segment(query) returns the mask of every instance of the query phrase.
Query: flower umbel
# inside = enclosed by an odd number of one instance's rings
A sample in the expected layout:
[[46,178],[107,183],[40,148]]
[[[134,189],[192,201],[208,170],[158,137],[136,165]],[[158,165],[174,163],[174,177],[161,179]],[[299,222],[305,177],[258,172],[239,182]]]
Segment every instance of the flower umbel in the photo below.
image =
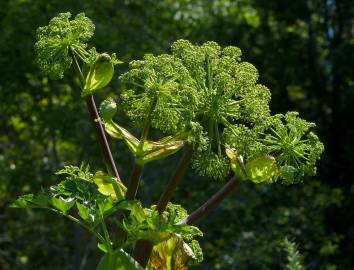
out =
[[72,60],[70,54],[70,50],[74,51],[79,56],[84,59],[88,58],[90,54],[84,49],[88,46],[86,43],[90,40],[94,33],[95,27],[91,20],[82,13],[78,14],[73,20],[70,20],[72,14],[68,12],[66,13],[61,13],[52,19],[47,26],[39,27],[37,31],[37,41],[35,45],[36,56],[36,60],[42,72],[54,79],[62,78],[65,71],[71,66]]
[[270,133],[265,135],[262,141],[266,147],[268,152],[274,156],[280,167],[281,173],[281,178],[290,183],[300,181],[303,176],[307,175],[311,176],[316,174],[316,163],[324,149],[323,145],[312,131],[308,131],[316,125],[299,118],[297,112],[289,112],[285,115],[275,115],[270,128],[269,129]]
[[196,89],[198,96],[198,102],[194,112],[195,118],[192,120],[201,126],[204,132],[203,139],[199,135],[203,142],[198,149],[198,153],[194,155],[193,166],[199,174],[207,176],[215,179],[222,179],[226,177],[229,171],[229,162],[225,154],[225,144],[232,144],[225,135],[228,132],[233,132],[237,125],[243,125],[255,134],[252,128],[256,125],[265,121],[269,116],[269,107],[270,93],[268,89],[264,86],[256,84],[258,77],[258,73],[256,69],[252,64],[245,62],[241,62],[241,50],[236,47],[231,47],[221,48],[216,42],[207,42],[200,46],[194,45],[185,40],[179,40],[172,45],[172,49],[174,57],[181,60],[193,80],[193,84]]

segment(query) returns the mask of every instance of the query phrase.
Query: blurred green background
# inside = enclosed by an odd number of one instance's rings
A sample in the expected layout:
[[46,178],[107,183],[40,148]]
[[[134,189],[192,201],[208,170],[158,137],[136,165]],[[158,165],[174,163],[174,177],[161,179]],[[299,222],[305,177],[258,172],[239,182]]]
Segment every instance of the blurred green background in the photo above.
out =
[[[78,164],[82,161],[89,162],[94,169],[104,169],[88,114],[73,77],[69,72],[63,81],[52,81],[42,76],[34,64],[34,47],[36,27],[46,25],[50,18],[61,12],[71,11],[74,15],[83,11],[96,23],[96,32],[92,44],[100,51],[116,52],[125,63],[142,57],[145,53],[168,53],[170,44],[176,39],[183,38],[196,43],[213,40],[221,44],[239,46],[243,52],[243,60],[253,63],[259,70],[261,82],[270,88],[273,96],[271,104],[272,113],[283,113],[289,110],[299,110],[303,118],[317,123],[317,131],[326,148],[319,165],[318,176],[293,186],[243,184],[221,207],[199,224],[205,235],[201,242],[205,257],[204,263],[195,269],[284,269],[287,257],[279,243],[285,236],[296,242],[303,256],[306,269],[344,270],[354,268],[354,189],[352,172],[354,156],[354,0],[303,0],[295,1],[273,0],[194,0],[120,0],[79,1],[59,0],[0,0],[0,269],[95,269],[100,255],[93,238],[68,221],[44,211],[8,209],[8,204],[21,194],[37,191],[58,181],[52,172],[66,164]],[[223,184],[200,178],[190,172],[181,184],[173,201],[182,204],[190,211],[201,204]],[[155,203],[179,155],[147,167],[139,194],[145,204]],[[128,178],[133,159],[124,146],[111,140],[113,151],[122,176]],[[120,93],[116,79],[105,92],[98,95],[96,99],[101,100],[110,92]],[[119,67],[116,77],[128,67],[124,64]]]

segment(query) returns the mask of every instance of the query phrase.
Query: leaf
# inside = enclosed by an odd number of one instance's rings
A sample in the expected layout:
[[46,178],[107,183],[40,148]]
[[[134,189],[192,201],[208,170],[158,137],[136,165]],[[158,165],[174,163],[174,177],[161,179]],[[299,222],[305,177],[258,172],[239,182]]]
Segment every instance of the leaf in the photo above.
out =
[[111,60],[111,57],[106,53],[104,53],[99,56],[97,60],[91,67],[85,81],[85,85],[82,94],[83,97],[89,95],[93,93],[97,90],[101,89],[107,85],[111,80],[113,76],[114,72],[114,66]]
[[256,183],[260,183],[269,180],[278,175],[279,175],[279,170],[275,160],[273,156],[266,155],[255,159],[248,162],[247,163],[245,168],[246,172],[247,175],[250,180]]
[[181,237],[177,235],[174,235],[167,240],[166,240],[154,246],[150,259],[150,264],[157,270],[186,270],[188,265],[195,257],[193,252],[189,245],[185,243]]
[[99,249],[105,253],[109,252],[108,251],[107,245],[104,243],[98,243],[97,246]]
[[116,178],[106,175],[102,172],[98,171],[100,172],[96,172],[96,173],[92,179],[92,180],[98,187],[98,191],[102,194],[106,196],[110,196],[112,199],[117,200],[121,200],[125,198],[126,188],[121,182],[116,180]]
[[84,220],[88,220],[89,218],[89,209],[87,208],[83,205],[78,202],[76,202],[76,204],[78,211],[80,217]]
[[144,211],[144,209],[139,201],[132,201],[126,200],[119,203],[119,208],[123,210],[127,210],[130,211],[130,215],[134,217],[138,222],[144,222],[142,221],[146,220],[146,215]]
[[112,253],[106,253],[102,258],[97,268],[97,270],[143,270],[143,268],[129,255],[122,249],[118,249],[120,250],[117,250]]
[[105,122],[105,128],[108,134],[115,138],[124,140],[125,143],[133,154],[135,155],[139,164],[142,165],[155,160],[162,159],[175,153],[182,148],[185,142],[185,138],[187,137],[187,133],[179,133],[175,136],[170,136],[163,138],[157,142],[146,140],[143,143],[139,140],[127,130],[112,121]]
[[20,197],[14,202],[10,205],[10,207],[15,208],[47,208],[48,204],[50,198],[48,196],[44,195],[38,195],[36,196],[32,194],[28,194]]
[[242,158],[242,156],[237,156],[237,155],[236,151],[235,151],[227,145],[226,144],[225,149],[226,154],[230,160],[230,164],[231,168],[235,174],[237,176],[244,180],[247,178],[245,174],[245,170]]
[[167,157],[175,153],[182,148],[185,142],[185,141],[181,140],[177,140],[175,141],[171,141],[167,143],[162,143],[149,141],[145,141],[142,148],[143,150],[138,149],[137,156],[138,156],[137,161],[138,163],[142,165],[152,161],[162,159]]
[[171,235],[169,232],[160,231],[156,231],[150,230],[148,231],[140,231],[136,236],[136,238],[142,240],[146,240],[153,243],[155,245],[167,240],[168,239],[172,236]]
[[52,199],[51,197],[51,203],[55,208],[59,210],[65,214],[74,206],[75,202],[75,198],[69,198],[65,199],[61,197],[57,198],[53,197]]
[[133,154],[135,154],[140,144],[140,141],[127,130],[112,121],[110,121],[105,123],[105,129],[108,134],[114,138],[124,140],[125,143]]

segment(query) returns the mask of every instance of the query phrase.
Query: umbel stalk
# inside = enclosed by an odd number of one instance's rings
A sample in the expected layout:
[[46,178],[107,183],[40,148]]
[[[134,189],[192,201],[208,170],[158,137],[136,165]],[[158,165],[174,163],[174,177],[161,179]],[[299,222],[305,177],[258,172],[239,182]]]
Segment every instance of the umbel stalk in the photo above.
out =
[[183,220],[179,223],[183,223],[189,225],[194,225],[208,213],[212,210],[218,207],[221,203],[233,190],[239,186],[240,182],[237,178],[238,177],[234,176],[217,192],[208,200],[205,203]]
[[105,133],[103,126],[100,120],[96,105],[94,99],[93,95],[88,95],[85,99],[88,110],[89,111],[91,120],[95,128],[97,138],[99,142],[101,151],[109,174],[120,180],[120,177],[113,158],[107,139]]
[[[95,128],[97,138],[100,146],[101,152],[109,174],[117,179],[117,181],[121,181],[120,177],[113,158],[105,133],[103,126],[100,120],[98,112],[93,95],[88,95],[85,99],[86,103],[90,116],[92,122]],[[74,61],[74,65],[80,77],[81,86],[83,87],[85,80],[84,76],[82,72],[79,64],[73,52],[72,57]]]
[[[171,178],[160,198],[157,207],[159,214],[161,215],[165,209],[168,203],[171,199],[173,194],[176,189],[178,184],[186,173],[188,166],[192,157],[193,151],[193,147],[194,146],[190,145],[185,153],[182,157],[178,165],[174,174]],[[153,248],[153,244],[149,241],[145,240],[138,240],[134,248],[133,257],[138,261],[141,266],[146,267],[150,257]]]
[[173,194],[182,178],[185,174],[193,154],[193,147],[194,146],[190,145],[187,150],[187,151],[183,156],[179,163],[175,173],[171,179],[170,180],[168,184],[160,198],[157,207],[157,209],[160,215],[162,214],[166,207],[168,203],[171,199]]

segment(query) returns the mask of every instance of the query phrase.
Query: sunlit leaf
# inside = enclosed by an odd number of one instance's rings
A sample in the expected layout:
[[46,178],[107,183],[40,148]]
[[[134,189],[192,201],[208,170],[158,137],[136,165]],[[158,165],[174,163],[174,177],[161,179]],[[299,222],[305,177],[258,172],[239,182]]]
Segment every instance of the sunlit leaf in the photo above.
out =
[[182,148],[185,142],[185,141],[181,140],[177,140],[175,141],[171,141],[167,143],[161,143],[148,141],[144,142],[143,148],[144,149],[139,152],[138,150],[137,157],[138,155],[137,162],[141,164],[145,164],[152,161],[162,159],[167,157],[175,153]]
[[85,205],[78,203],[80,202],[76,202],[76,204],[78,211],[80,217],[84,220],[88,220],[89,218],[89,209],[84,206]]
[[112,197],[115,200],[121,200],[125,198],[126,188],[122,183],[115,178],[111,176],[107,175],[102,172],[97,172],[92,179],[93,182],[98,186],[98,190],[101,194]]
[[104,243],[98,243],[97,246],[99,249],[105,253],[109,252],[108,251],[107,245]]
[[279,170],[275,160],[272,156],[266,155],[264,156],[263,156],[247,162],[245,169],[247,175],[250,180],[256,183],[260,183],[266,181],[271,181],[273,177],[277,176],[279,174]]
[[150,260],[150,264],[157,270],[186,270],[188,265],[195,257],[193,252],[191,248],[185,243],[181,237],[177,235],[173,235],[173,236],[166,240],[154,246]]
[[61,197],[57,198],[53,197],[52,199],[51,197],[51,203],[55,208],[59,210],[65,214],[73,207],[75,203],[75,199],[73,198],[69,198],[65,199]]
[[105,129],[108,134],[114,138],[122,140],[124,140],[125,144],[127,145],[131,152],[135,154],[136,153],[140,143],[140,141],[133,135],[127,130],[112,121],[110,121],[105,123]]
[[242,157],[237,155],[236,151],[229,147],[230,146],[225,146],[225,150],[226,154],[230,160],[230,164],[231,168],[235,174],[237,176],[242,179],[246,179],[247,177],[245,174],[245,170],[244,165],[242,161]]
[[47,208],[49,200],[50,200],[49,196],[43,195],[38,195],[36,196],[32,194],[28,194],[20,197],[14,202],[10,205],[10,207],[15,208]]
[[93,93],[97,90],[101,89],[107,85],[111,80],[113,76],[114,70],[114,66],[111,60],[111,57],[106,53],[104,53],[100,55],[96,61],[91,67],[85,81],[85,85],[81,96],[85,96]]
[[143,268],[128,254],[124,251],[124,250],[121,249],[117,250],[112,253],[106,253],[102,258],[97,268],[97,270],[143,270]]

